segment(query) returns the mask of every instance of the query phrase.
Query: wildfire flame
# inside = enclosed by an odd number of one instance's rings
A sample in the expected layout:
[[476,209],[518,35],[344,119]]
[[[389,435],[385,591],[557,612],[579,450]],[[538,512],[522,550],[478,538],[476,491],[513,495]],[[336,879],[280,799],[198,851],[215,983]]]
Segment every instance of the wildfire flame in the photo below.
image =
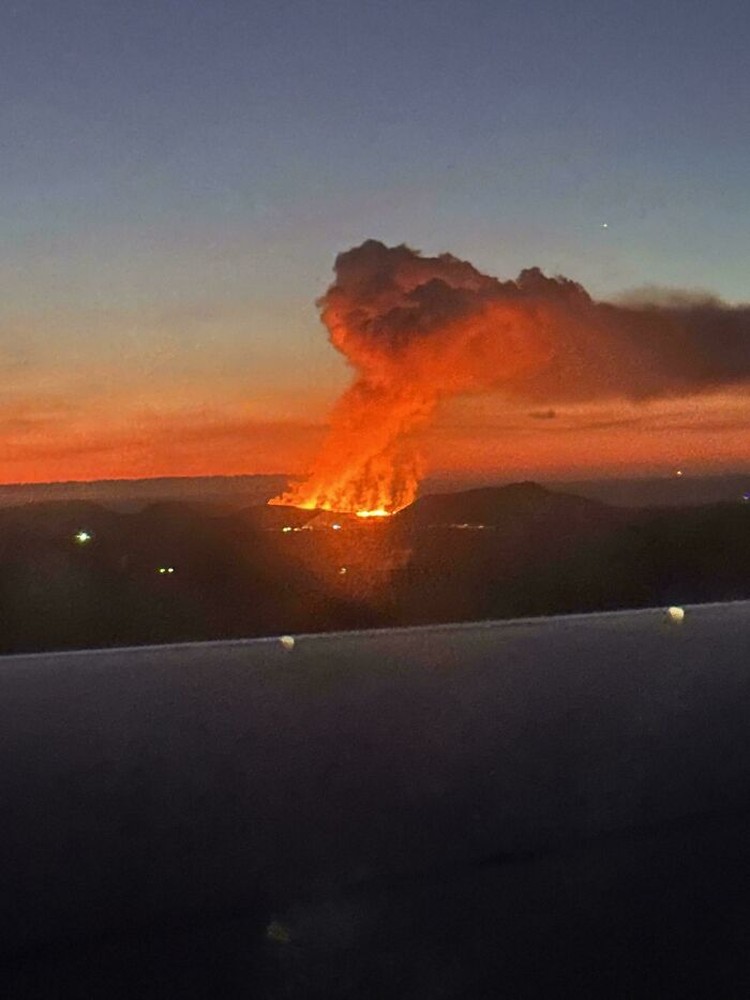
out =
[[310,477],[269,503],[352,513],[365,517],[385,517],[415,500],[422,469],[412,441],[413,433],[429,421],[443,397],[490,388],[540,363],[549,353],[543,338],[530,332],[538,326],[543,307],[536,301],[531,309],[514,282],[503,284],[450,255],[426,259],[405,246],[390,248],[372,240],[337,257],[336,279],[318,304],[332,344],[345,355],[358,374],[332,410],[330,432]]

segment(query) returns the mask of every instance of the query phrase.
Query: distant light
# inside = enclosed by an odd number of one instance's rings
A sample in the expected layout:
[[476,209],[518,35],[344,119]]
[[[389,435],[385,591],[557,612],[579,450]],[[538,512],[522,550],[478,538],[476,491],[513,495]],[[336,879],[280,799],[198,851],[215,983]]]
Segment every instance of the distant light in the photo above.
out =
[[667,608],[665,613],[668,620],[672,622],[678,623],[683,621],[685,616],[685,612],[683,608],[678,606],[672,606]]
[[158,568],[157,572],[162,575],[167,574],[172,574],[175,572],[175,568],[172,566],[163,566]]
[[91,542],[93,538],[93,534],[88,531],[82,529],[75,533],[74,538],[77,544],[83,545]]
[[678,477],[682,477],[683,475],[683,471],[682,469],[678,469],[675,474]]
[[345,575],[347,572],[347,567],[340,567],[339,571],[339,575]]
[[279,642],[284,649],[289,651],[293,649],[295,645],[295,641],[293,637],[288,635],[284,635],[280,637]]
[[356,512],[356,516],[363,518],[382,518],[390,516],[390,512],[382,508],[359,511]]
[[282,527],[282,533],[288,533],[293,531],[291,530],[293,530],[291,526],[286,526]]
[[600,224],[602,229],[607,229],[609,228],[609,224],[607,222],[604,222]]
[[743,494],[742,499],[743,502],[750,502],[750,492],[747,492]]
[[266,929],[266,937],[271,941],[277,944],[282,945],[288,944],[291,940],[291,935],[287,926],[276,920],[272,920]]
[[332,525],[332,530],[341,530],[341,524],[336,523]]

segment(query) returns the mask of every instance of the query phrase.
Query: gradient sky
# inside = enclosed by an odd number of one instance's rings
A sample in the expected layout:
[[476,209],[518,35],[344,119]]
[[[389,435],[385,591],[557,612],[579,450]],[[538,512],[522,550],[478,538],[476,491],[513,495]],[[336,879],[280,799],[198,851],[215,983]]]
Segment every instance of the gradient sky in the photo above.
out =
[[[602,299],[645,286],[705,290],[735,304],[750,299],[750,5],[744,0],[567,0],[380,0],[127,0],[7,0],[0,12],[0,377],[0,482],[306,470],[322,438],[328,409],[348,378],[345,363],[328,344],[313,304],[329,282],[335,254],[370,237],[466,258],[487,273],[509,278],[531,265],[570,276]],[[431,467],[537,471],[716,470],[750,463],[750,407],[746,393],[652,404],[562,408],[552,420],[510,408],[500,397],[455,403],[423,442]]]

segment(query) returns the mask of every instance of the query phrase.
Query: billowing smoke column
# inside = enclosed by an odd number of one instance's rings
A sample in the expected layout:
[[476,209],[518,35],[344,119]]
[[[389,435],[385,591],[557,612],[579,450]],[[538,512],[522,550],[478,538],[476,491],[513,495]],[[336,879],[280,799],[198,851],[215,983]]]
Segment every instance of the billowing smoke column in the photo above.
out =
[[427,258],[403,245],[390,248],[371,240],[336,257],[334,282],[318,304],[332,343],[354,367],[357,377],[332,410],[330,434],[309,478],[271,502],[366,514],[389,514],[414,500],[419,478],[418,462],[409,437],[432,417],[441,398],[500,389],[509,395],[540,403],[611,397],[642,399],[737,385],[750,380],[750,307],[729,307],[715,300],[673,299],[659,304],[614,305],[594,302],[581,286],[563,277],[547,278],[537,269],[524,270],[515,281],[501,281],[448,254]]

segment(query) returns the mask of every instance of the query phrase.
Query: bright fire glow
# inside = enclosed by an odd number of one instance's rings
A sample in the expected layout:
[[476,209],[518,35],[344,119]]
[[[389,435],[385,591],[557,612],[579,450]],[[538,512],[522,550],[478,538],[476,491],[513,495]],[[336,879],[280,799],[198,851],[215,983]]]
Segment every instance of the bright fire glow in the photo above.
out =
[[[377,416],[368,413],[355,427],[348,425],[343,439],[340,433],[334,431],[323,454],[318,457],[317,467],[310,479],[295,485],[286,493],[269,501],[274,504],[341,513],[349,513],[367,517],[387,516],[410,504],[416,497],[419,478],[418,464],[413,460],[406,460],[391,448],[383,446],[382,433],[392,433],[386,428],[371,430]],[[374,447],[382,452],[375,457],[369,457],[369,451]]]
[[541,367],[552,354],[547,331],[552,327],[549,291],[539,295],[525,286],[547,279],[533,277],[503,284],[449,255],[428,259],[405,247],[388,248],[372,240],[337,257],[335,281],[318,304],[332,344],[346,357],[356,374],[353,382],[337,402],[331,414],[329,435],[313,464],[312,475],[269,503],[350,513],[363,517],[385,517],[414,502],[423,467],[415,448],[416,433],[431,422],[442,399],[494,389]]

